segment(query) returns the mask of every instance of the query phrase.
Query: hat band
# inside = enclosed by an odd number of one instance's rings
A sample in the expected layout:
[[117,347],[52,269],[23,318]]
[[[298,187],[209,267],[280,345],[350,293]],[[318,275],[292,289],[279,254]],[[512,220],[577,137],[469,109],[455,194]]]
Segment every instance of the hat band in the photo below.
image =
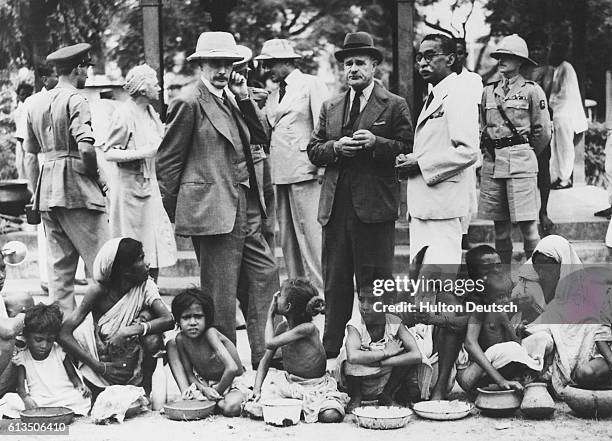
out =
[[343,49],[353,49],[357,48],[364,49],[374,49],[374,47],[370,45],[367,45],[367,46],[362,43],[349,43],[344,45]]

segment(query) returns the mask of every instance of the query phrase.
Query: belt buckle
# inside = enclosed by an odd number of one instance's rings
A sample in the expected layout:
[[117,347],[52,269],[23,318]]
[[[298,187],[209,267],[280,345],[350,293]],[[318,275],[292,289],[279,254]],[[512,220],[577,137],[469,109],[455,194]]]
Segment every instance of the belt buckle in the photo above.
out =
[[494,148],[496,149],[500,149],[504,146],[502,146],[502,142],[501,138],[500,138],[492,140],[494,141]]

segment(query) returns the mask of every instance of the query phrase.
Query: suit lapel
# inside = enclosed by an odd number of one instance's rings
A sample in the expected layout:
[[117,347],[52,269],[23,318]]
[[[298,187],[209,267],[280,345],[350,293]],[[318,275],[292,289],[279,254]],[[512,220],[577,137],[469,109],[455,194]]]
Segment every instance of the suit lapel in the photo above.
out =
[[[229,93],[227,95],[229,103],[232,108],[233,115],[232,116],[233,120],[236,122],[240,135],[242,141],[245,145],[250,146],[250,132],[247,125],[245,119],[239,116],[242,114],[233,94]],[[242,146],[235,146],[237,150],[242,148]]]
[[434,97],[430,104],[427,108],[423,108],[419,116],[417,123],[417,127],[420,125],[439,108],[442,103],[444,98],[448,95],[446,91],[445,92],[434,96]]
[[231,143],[237,151],[241,146],[235,145],[230,129],[228,125],[227,113],[221,108],[204,83],[200,82],[199,90],[200,94],[198,98],[201,107],[215,129]]
[[335,101],[330,104],[329,114],[330,112],[329,121],[329,128],[332,139],[340,139],[342,136],[342,132],[344,112],[344,106],[348,98],[349,92],[347,92],[336,97]]
[[376,120],[385,109],[386,105],[387,98],[380,93],[379,87],[376,83],[371,95],[362,112],[359,124],[359,129],[369,129]]

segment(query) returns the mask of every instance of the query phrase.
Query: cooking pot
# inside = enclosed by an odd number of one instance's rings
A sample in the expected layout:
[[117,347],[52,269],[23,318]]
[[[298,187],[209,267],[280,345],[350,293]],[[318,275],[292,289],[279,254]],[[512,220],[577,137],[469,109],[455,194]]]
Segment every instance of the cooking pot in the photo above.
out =
[[14,180],[0,180],[0,213],[2,214],[14,216],[19,216],[25,213],[25,205],[30,202],[32,195],[27,186],[28,181],[23,179],[16,179]]

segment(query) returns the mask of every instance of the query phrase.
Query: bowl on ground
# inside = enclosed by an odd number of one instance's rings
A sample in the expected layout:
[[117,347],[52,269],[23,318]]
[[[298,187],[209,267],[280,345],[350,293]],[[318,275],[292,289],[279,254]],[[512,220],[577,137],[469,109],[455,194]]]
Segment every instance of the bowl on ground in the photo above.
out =
[[63,424],[67,425],[71,424],[74,418],[74,413],[71,409],[64,407],[37,407],[30,409],[21,411],[20,416],[21,422],[25,423],[50,424]]
[[420,417],[433,420],[456,420],[466,417],[472,410],[473,406],[467,402],[455,400],[454,401],[438,400],[433,401],[422,401],[414,404],[413,411]]
[[205,418],[209,416],[214,412],[216,404],[215,402],[206,400],[202,401],[196,400],[179,400],[164,405],[164,413],[166,417],[172,420],[185,421],[197,420]]
[[302,401],[295,399],[270,399],[261,402],[263,412],[263,416],[265,423],[277,426],[282,426],[284,427],[297,424],[300,419],[302,408]]
[[496,385],[491,385],[484,388],[477,388],[478,394],[475,403],[476,407],[481,410],[484,415],[492,417],[507,417],[513,415],[520,407],[522,400],[522,392],[514,389],[506,390],[501,389]]
[[568,386],[560,393],[563,399],[574,412],[578,416],[585,418],[607,418],[612,416],[612,389],[590,390]]
[[362,406],[353,410],[353,414],[356,418],[359,426],[370,429],[379,429],[381,430],[396,429],[403,427],[409,422],[414,413],[408,408],[393,406]]

